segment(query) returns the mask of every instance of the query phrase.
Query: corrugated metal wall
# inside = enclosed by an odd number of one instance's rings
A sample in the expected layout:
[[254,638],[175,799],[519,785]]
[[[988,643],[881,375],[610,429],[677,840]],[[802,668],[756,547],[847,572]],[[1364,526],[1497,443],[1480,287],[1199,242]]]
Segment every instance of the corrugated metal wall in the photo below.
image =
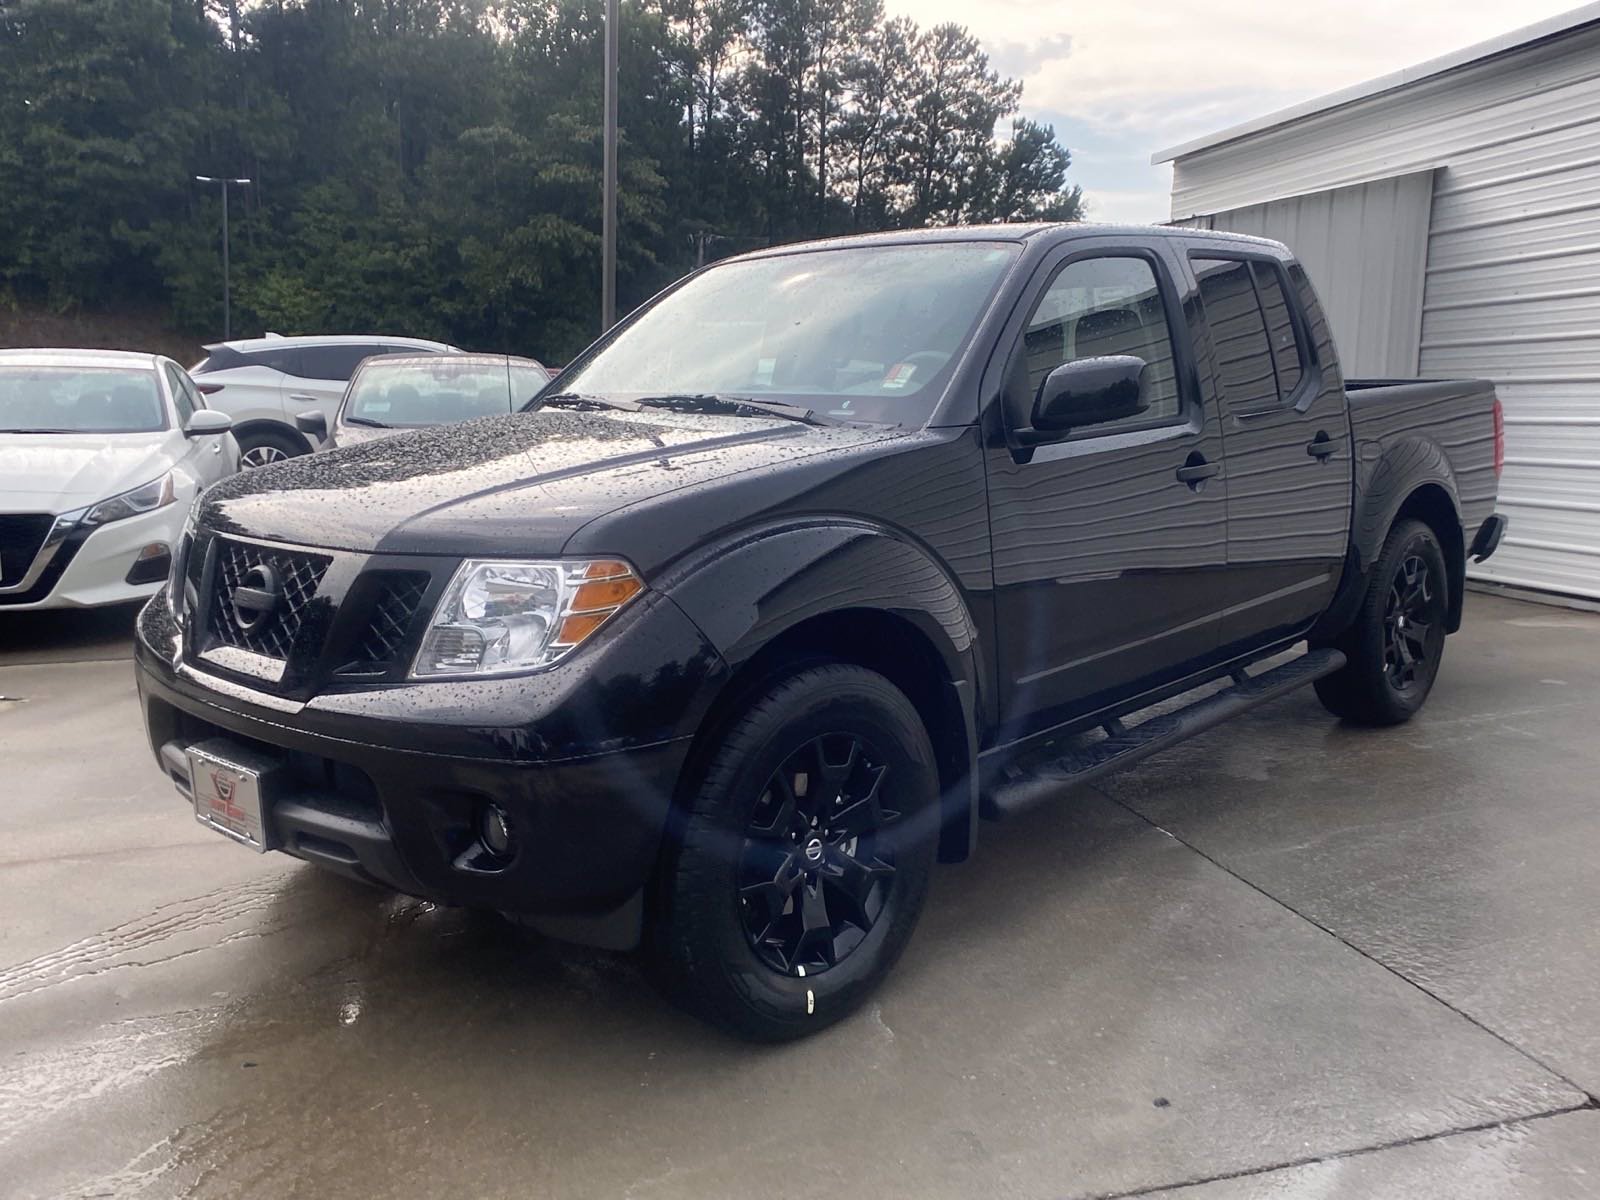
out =
[[[1197,153],[1175,166],[1174,213],[1217,212],[1422,168],[1437,168],[1427,251],[1418,364],[1423,376],[1485,376],[1494,380],[1506,410],[1508,458],[1499,501],[1513,524],[1497,556],[1470,571],[1477,578],[1600,599],[1600,27],[1592,26],[1384,95]],[[1374,299],[1337,274],[1312,274],[1331,309]],[[1369,231],[1337,230],[1330,216],[1329,244],[1353,248]]]
[[1433,172],[1424,172],[1246,207],[1185,222],[1211,228],[1268,237],[1291,245],[1305,266],[1325,308],[1346,375],[1361,377],[1415,376],[1418,369],[1418,334],[1422,320],[1423,287]]

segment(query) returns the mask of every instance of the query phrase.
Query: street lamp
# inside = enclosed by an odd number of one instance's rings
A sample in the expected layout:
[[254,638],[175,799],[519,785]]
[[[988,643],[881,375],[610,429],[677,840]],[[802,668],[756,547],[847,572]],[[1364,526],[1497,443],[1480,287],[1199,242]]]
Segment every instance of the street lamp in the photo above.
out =
[[616,320],[617,183],[619,0],[606,0],[604,38],[603,212],[602,217],[602,333],[610,329]]
[[248,178],[223,178],[197,175],[193,177],[198,182],[219,184],[222,203],[222,254],[223,270],[224,340],[231,340],[231,311],[229,245],[229,185],[248,186],[253,181]]

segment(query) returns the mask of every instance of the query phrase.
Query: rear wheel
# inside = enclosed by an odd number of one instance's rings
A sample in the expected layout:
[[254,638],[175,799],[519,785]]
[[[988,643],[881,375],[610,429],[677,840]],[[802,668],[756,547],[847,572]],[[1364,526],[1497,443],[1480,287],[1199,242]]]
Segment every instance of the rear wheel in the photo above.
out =
[[1406,721],[1421,708],[1435,681],[1442,657],[1449,600],[1449,584],[1442,550],[1432,529],[1418,520],[1399,521],[1388,535],[1354,622],[1333,644],[1347,655],[1348,663],[1343,669],[1316,682],[1316,691],[1324,706],[1341,718],[1369,725],[1392,725]]
[[773,1041],[803,1036],[833,1023],[861,1003],[893,965],[916,925],[932,873],[938,832],[938,781],[931,745],[915,708],[887,679],[861,667],[834,665],[806,669],[770,688],[723,732],[686,815],[682,836],[664,868],[652,946],[657,963],[675,997],[695,1013],[753,1039]]
[[306,454],[305,446],[289,435],[269,429],[256,429],[239,437],[241,468],[253,469]]

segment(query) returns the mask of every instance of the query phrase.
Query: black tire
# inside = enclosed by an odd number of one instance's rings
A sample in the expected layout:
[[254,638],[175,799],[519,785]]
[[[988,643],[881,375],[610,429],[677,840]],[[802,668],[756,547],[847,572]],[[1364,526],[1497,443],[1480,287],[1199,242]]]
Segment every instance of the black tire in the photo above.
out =
[[912,934],[929,888],[938,839],[939,785],[932,744],[914,706],[888,679],[861,667],[842,665],[811,666],[771,685],[721,730],[663,863],[650,943],[654,963],[672,997],[697,1015],[755,1041],[783,1041],[819,1031],[856,1009],[891,968]]
[[238,437],[241,459],[241,469],[252,469],[278,461],[303,455],[308,452],[305,444],[289,433],[258,427]]
[[1318,698],[1332,714],[1361,725],[1386,726],[1403,723],[1421,709],[1435,681],[1443,654],[1450,588],[1443,552],[1432,529],[1416,519],[1398,521],[1389,533],[1375,565],[1364,598],[1350,627],[1330,644],[1347,654],[1347,666],[1315,683]]

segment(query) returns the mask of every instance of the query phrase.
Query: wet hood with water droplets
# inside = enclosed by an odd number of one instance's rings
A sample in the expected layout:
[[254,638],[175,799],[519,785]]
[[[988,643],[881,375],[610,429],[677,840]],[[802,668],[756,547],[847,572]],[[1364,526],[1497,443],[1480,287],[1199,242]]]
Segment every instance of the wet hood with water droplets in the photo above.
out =
[[901,431],[809,426],[777,418],[642,411],[573,412],[545,410],[407,432],[242,473],[214,486],[203,498],[199,521],[217,531],[284,543],[368,552],[462,555],[558,554],[573,533],[594,518],[639,500],[749,470],[771,469],[794,460],[878,440]]

